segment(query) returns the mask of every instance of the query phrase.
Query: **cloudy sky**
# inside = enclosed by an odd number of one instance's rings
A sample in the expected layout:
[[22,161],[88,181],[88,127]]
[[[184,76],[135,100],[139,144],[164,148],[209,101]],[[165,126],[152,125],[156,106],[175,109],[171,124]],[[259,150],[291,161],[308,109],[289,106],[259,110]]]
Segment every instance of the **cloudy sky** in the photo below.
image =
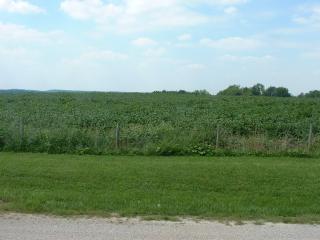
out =
[[133,91],[174,90],[183,89],[187,90],[206,89],[213,93],[232,84],[248,86],[258,82],[266,85],[287,86],[295,94],[312,89],[320,89],[320,1],[312,0],[134,0],[0,0],[0,89],[16,88],[45,90],[50,89],[94,90],[103,91]]

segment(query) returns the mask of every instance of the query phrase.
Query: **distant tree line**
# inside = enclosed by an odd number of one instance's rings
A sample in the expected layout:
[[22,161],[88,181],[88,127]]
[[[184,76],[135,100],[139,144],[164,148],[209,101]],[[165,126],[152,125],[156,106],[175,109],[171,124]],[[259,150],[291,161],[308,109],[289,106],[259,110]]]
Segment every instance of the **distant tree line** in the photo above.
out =
[[230,86],[226,89],[221,91],[216,95],[220,96],[259,96],[280,97],[290,97],[292,96],[287,88],[281,87],[273,87],[265,88],[265,86],[261,84],[257,84],[252,87],[243,87],[243,88],[238,85],[234,85]]
[[[232,85],[221,91],[217,93],[217,96],[256,96],[277,97],[292,97],[294,96],[290,93],[288,88],[282,87],[277,87],[271,86],[267,88],[262,84],[257,84],[251,87],[242,87],[238,85]],[[207,95],[212,95],[206,90],[197,90],[192,92],[184,91],[186,90],[172,91],[168,91],[165,90],[161,91],[156,91],[153,93],[173,93],[184,94]],[[301,93],[298,97],[316,98],[320,98],[320,90],[314,90],[307,93]]]
[[320,91],[318,90],[312,90],[314,91],[310,91],[309,93],[302,93],[298,96],[300,97],[304,97],[315,98],[320,98]]
[[196,90],[192,92],[189,92],[185,90],[171,91],[164,90],[160,91],[155,91],[152,93],[159,94],[178,94],[176,93],[181,94],[186,94],[203,95],[212,95],[206,90]]

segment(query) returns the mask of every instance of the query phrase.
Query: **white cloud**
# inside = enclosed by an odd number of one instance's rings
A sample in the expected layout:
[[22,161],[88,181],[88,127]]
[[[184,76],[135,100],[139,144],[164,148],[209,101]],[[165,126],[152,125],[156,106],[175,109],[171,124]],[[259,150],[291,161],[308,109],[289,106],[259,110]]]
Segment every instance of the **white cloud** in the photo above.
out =
[[229,37],[229,38],[218,39],[216,40],[208,38],[200,39],[200,43],[205,46],[217,49],[226,50],[236,51],[247,50],[255,49],[261,46],[261,44],[258,40],[250,38],[233,37]]
[[231,14],[229,15],[234,14],[238,12],[238,9],[234,7],[227,7],[229,8],[225,8],[224,11],[226,14]]
[[154,46],[158,44],[157,42],[149,38],[142,37],[137,39],[136,39],[133,41],[132,42],[133,45],[141,47],[152,46]]
[[105,62],[111,62],[126,61],[130,57],[126,54],[117,52],[110,50],[105,50],[89,49],[88,51],[83,53],[79,56],[75,58],[64,59],[63,58],[62,63],[67,66],[70,65],[84,65],[89,64],[93,65]]
[[186,2],[197,3],[213,5],[219,5],[223,6],[230,5],[235,5],[244,4],[248,2],[248,0],[187,0]]
[[23,14],[32,13],[41,13],[45,12],[45,10],[41,8],[26,1],[20,0],[0,0],[0,10],[3,10],[12,13],[19,13]]
[[126,60],[128,59],[128,55],[121,53],[116,52],[108,50],[105,50],[101,51],[90,51],[86,53],[84,53],[81,57],[84,59],[96,61],[110,61]]
[[293,19],[293,21],[299,24],[313,26],[319,27],[320,25],[320,5],[315,5],[311,6],[304,6],[300,7],[300,13],[296,16]]
[[0,40],[9,41],[9,42],[13,41],[26,42],[40,42],[44,43],[53,42],[57,43],[62,34],[61,32],[57,31],[44,32],[33,29],[22,25],[18,25],[9,23],[1,23],[0,21]]
[[243,4],[248,2],[248,0],[211,0],[213,1],[209,1],[216,4],[225,5],[232,5],[239,4]]
[[246,0],[122,0],[118,3],[110,2],[105,2],[101,0],[63,0],[60,6],[63,11],[74,19],[85,20],[92,20],[96,22],[104,28],[108,30],[112,29],[121,32],[140,31],[157,27],[170,27],[195,26],[199,24],[208,22],[212,17],[199,12],[194,9],[202,4],[206,4],[214,6],[227,6],[246,3]]
[[93,19],[99,22],[99,21],[103,21],[109,17],[112,17],[117,15],[121,12],[121,8],[113,4],[109,3],[110,4],[105,4],[100,0],[67,0],[62,2],[60,6],[63,11],[67,13],[73,18],[81,20],[92,19]]
[[230,62],[245,63],[253,62],[254,63],[263,62],[267,62],[274,59],[274,57],[270,55],[258,56],[243,56],[229,55],[225,55],[219,58],[221,59],[221,60]]
[[192,36],[189,34],[185,34],[178,36],[178,40],[181,41],[187,41],[192,39]]

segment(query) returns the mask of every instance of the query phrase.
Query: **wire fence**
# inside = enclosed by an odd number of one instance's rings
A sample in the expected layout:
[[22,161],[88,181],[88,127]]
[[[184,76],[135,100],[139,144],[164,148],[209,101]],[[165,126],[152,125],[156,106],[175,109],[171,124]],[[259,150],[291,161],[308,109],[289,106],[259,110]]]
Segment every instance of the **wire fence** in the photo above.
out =
[[279,154],[314,155],[320,153],[320,140],[318,132],[318,126],[313,123],[310,123],[299,130],[302,133],[296,134],[290,133],[290,126],[286,130],[275,136],[267,131],[252,127],[253,131],[249,134],[242,134],[237,132],[226,124],[217,124],[209,126],[195,126],[191,128],[172,127],[167,125],[150,127],[145,125],[128,125],[116,123],[114,127],[82,128],[71,126],[62,126],[59,128],[52,128],[37,127],[26,123],[21,117],[6,128],[2,128],[2,132],[0,132],[0,150],[5,151],[30,152],[65,153],[88,154],[137,154],[160,155],[214,155],[223,154],[227,155],[238,154],[257,154],[274,155]]

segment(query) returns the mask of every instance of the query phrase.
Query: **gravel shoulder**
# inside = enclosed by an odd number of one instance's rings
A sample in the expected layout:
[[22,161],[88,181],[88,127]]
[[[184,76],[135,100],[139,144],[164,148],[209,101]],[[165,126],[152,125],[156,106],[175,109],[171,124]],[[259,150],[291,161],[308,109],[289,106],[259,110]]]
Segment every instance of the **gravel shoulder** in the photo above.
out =
[[232,224],[228,225],[221,223],[204,221],[198,222],[187,220],[180,222],[152,221],[144,221],[137,219],[129,219],[113,218],[109,219],[91,218],[64,218],[35,215],[11,214],[2,214],[0,217],[0,240],[85,240],[140,240],[144,239],[163,240],[168,240],[172,239],[179,240],[193,240],[197,239],[202,240],[208,239],[213,240],[299,240],[319,240],[320,234],[320,225],[304,225],[282,224],[275,224],[267,223],[263,225],[256,225],[252,223],[241,225]]

